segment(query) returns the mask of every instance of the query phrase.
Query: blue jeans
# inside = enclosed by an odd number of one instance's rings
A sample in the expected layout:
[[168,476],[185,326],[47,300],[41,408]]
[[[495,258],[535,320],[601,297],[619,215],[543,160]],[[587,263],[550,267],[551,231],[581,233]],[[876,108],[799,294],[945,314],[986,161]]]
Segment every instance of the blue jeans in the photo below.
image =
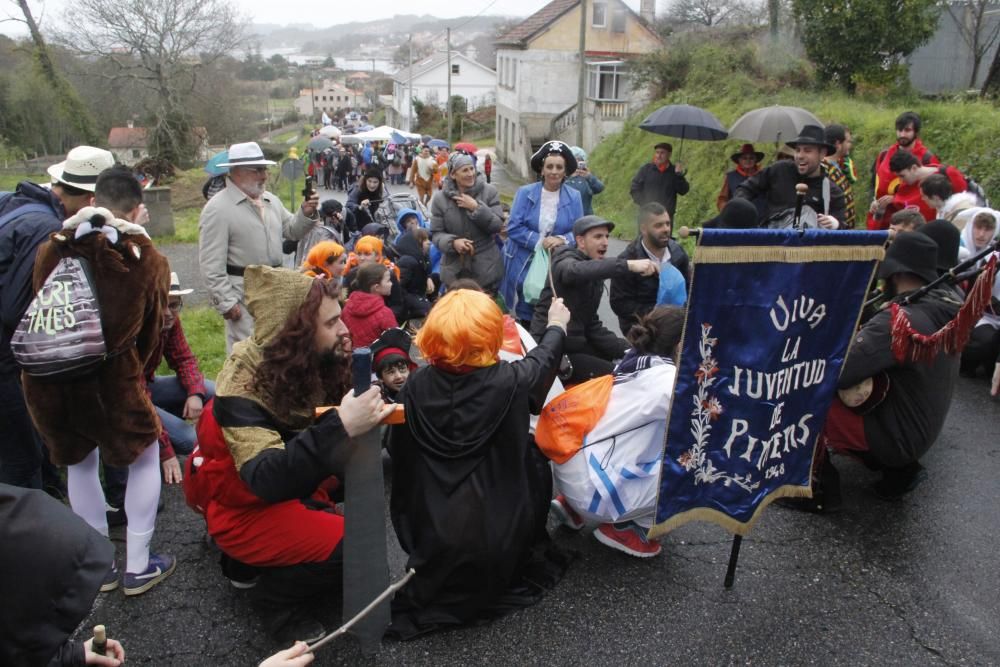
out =
[[[170,376],[156,376],[151,386],[152,401],[157,410],[163,427],[167,432],[176,453],[186,455],[192,452],[196,443],[196,437],[195,426],[182,419],[183,409],[188,397],[186,392],[175,375]],[[206,394],[204,398],[204,403],[208,402],[214,395],[215,386],[213,381],[205,380]]]
[[[195,427],[182,418],[183,410],[188,397],[187,393],[175,375],[168,376],[156,376],[151,386],[152,401],[160,418],[163,428],[167,433],[177,454],[190,455],[197,441]],[[104,465],[104,472],[107,502],[117,507],[123,507],[125,490],[129,468]],[[215,385],[213,381],[205,380],[206,395],[204,399],[205,404],[214,396]]]

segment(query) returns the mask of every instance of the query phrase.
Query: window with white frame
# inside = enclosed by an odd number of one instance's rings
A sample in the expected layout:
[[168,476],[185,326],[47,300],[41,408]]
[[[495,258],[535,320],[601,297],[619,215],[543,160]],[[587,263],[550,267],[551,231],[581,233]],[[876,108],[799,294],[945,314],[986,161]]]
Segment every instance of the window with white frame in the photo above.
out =
[[629,92],[627,76],[627,65],[621,61],[611,61],[607,62],[588,62],[588,80],[587,94],[590,99],[601,101],[626,101]]
[[607,3],[599,0],[593,3],[592,16],[592,27],[606,27],[607,23]]

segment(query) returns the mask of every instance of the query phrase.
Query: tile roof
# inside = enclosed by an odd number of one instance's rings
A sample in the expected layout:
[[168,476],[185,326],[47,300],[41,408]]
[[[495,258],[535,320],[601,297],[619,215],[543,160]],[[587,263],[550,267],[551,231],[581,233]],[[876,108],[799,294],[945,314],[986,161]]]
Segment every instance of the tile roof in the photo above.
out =
[[497,44],[525,45],[530,39],[558,18],[578,4],[580,0],[553,0],[496,40]]
[[147,144],[147,132],[146,128],[136,127],[131,128],[127,127],[115,127],[110,130],[108,138],[108,144],[109,148],[124,148],[145,147]]

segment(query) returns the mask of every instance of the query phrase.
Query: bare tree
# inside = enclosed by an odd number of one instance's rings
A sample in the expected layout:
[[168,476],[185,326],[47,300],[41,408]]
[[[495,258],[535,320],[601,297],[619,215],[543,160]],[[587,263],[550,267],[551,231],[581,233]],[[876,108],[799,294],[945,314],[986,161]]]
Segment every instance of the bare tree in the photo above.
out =
[[678,23],[689,24],[707,27],[711,27],[728,22],[743,13],[743,3],[737,0],[671,0],[667,10],[668,19]]
[[73,28],[59,34],[60,42],[85,58],[99,59],[113,65],[101,75],[106,79],[131,81],[151,92],[154,103],[150,113],[153,121],[150,135],[152,154],[176,162],[189,155],[191,147],[191,119],[188,102],[198,86],[200,73],[243,44],[247,21],[229,0],[75,0]]
[[997,16],[1000,11],[1000,5],[994,0],[976,0],[954,1],[943,0],[942,3],[956,25],[962,39],[969,48],[973,59],[973,65],[969,83],[970,88],[975,86],[982,60],[995,43],[1000,35],[1000,20]]

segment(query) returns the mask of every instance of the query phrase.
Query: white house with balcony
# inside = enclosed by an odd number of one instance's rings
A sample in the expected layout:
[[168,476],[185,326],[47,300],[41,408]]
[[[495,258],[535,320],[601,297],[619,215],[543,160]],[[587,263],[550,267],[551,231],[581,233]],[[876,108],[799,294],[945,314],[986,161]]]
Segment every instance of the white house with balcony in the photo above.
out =
[[[392,104],[387,111],[387,123],[410,132],[410,90],[414,99],[426,104],[446,108],[450,75],[451,95],[464,97],[468,111],[495,104],[497,73],[461,52],[453,50],[449,61],[447,52],[438,52],[425,59],[398,71],[393,76],[393,87]],[[413,109],[413,122],[416,123],[416,110]]]
[[[553,0],[497,39],[496,147],[498,155],[510,170],[524,178],[530,177],[529,157],[545,140],[558,139],[576,145],[578,137],[578,123],[582,123],[583,135],[582,147],[589,151],[607,135],[622,128],[627,117],[650,101],[646,90],[633,90],[628,77],[629,61],[637,56],[663,48],[662,42],[651,26],[654,0],[642,0],[639,15],[620,0]],[[580,62],[580,27],[582,6],[586,12],[584,63]],[[584,108],[578,109],[578,87],[582,65],[586,76]]]

